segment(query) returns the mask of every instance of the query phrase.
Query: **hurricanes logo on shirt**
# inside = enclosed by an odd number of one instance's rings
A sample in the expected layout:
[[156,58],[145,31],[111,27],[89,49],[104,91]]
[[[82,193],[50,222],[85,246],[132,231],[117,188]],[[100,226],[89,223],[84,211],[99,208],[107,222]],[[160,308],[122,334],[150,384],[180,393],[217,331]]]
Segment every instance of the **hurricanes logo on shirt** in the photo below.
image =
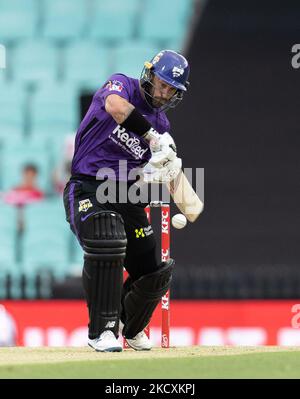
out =
[[81,212],[87,212],[87,210],[93,206],[93,205],[90,200],[91,199],[87,199],[79,201],[79,206],[78,211]]
[[148,150],[150,148],[142,148],[141,142],[137,137],[131,136],[128,132],[127,133],[125,128],[123,128],[119,125],[117,125],[117,127],[113,130],[112,134],[115,136],[110,135],[109,138],[124,149],[126,151],[132,155],[137,159],[141,159]]
[[119,81],[115,80],[111,81],[111,79],[106,85],[105,87],[110,91],[115,91],[122,92],[122,91],[124,87],[123,88],[123,83]]

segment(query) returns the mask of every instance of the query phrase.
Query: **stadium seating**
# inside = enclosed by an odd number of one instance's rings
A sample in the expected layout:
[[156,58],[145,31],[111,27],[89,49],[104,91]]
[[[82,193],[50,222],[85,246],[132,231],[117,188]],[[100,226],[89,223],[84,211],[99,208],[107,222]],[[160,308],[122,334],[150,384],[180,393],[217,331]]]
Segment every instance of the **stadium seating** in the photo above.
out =
[[49,41],[39,39],[37,40],[32,40],[20,41],[16,47],[12,52],[11,64],[13,71],[13,77],[16,81],[26,83],[36,83],[54,81],[58,78],[58,69],[59,61],[57,48]]
[[[145,0],[144,5],[143,14],[142,14],[139,34],[142,39],[147,40],[156,40],[160,43],[167,43],[171,41],[177,40],[181,41],[183,36],[185,36],[187,24],[190,16],[193,10],[192,4],[193,0],[172,0],[172,2],[157,0]],[[166,16],[168,21],[166,23]]]
[[1,270],[4,266],[7,270],[7,265],[13,265],[16,261],[16,235],[14,232],[10,231],[0,235],[1,243],[0,265]]
[[86,29],[86,25],[88,21],[88,2],[84,0],[43,0],[43,15],[44,23],[42,33],[45,38],[60,40],[69,40],[82,37]]
[[36,31],[38,19],[38,0],[28,0],[24,1],[16,0],[0,0],[0,33],[1,43],[19,39],[33,37]]
[[45,269],[52,273],[56,278],[64,277],[69,263],[68,245],[66,243],[66,239],[63,238],[58,230],[51,230],[48,232],[41,232],[37,235],[36,231],[27,231],[24,236],[23,243],[23,263],[25,272],[33,273],[38,272],[43,269]]
[[9,275],[8,281],[10,296],[13,299],[21,299],[22,297],[22,276],[21,271],[19,265],[15,264],[11,264],[8,270],[8,277]]
[[6,82],[6,77],[5,70],[0,68],[0,89]]
[[1,202],[1,207],[0,230],[0,269],[3,270],[3,269],[7,270],[7,265],[13,264],[17,261],[16,254],[16,246],[17,224],[17,210],[10,206]]
[[91,21],[89,25],[90,27],[89,37],[104,40],[112,40],[117,41],[135,37],[134,36],[135,30],[138,21],[140,0],[111,0],[107,1],[99,0],[94,0],[93,4]]
[[7,274],[5,270],[1,267],[0,268],[0,299],[4,299],[7,298]]
[[38,184],[41,189],[48,190],[49,186],[49,176],[50,172],[49,167],[49,155],[46,147],[46,143],[42,140],[39,142],[27,141],[22,141],[11,143],[6,143],[2,149],[2,166],[0,178],[1,178],[1,188],[5,191],[20,183],[22,172],[22,167],[27,163],[34,163],[38,168]]
[[77,239],[73,234],[72,236],[72,242],[71,240],[72,250],[71,259],[72,263],[82,266],[83,264],[83,250],[79,243]]
[[7,295],[11,299],[22,299],[22,278],[21,271],[18,264],[14,263],[6,263],[5,266],[0,268],[0,298],[7,298]]
[[52,228],[62,229],[66,227],[65,216],[62,199],[60,198],[53,198],[34,204],[27,206],[25,212],[25,217],[26,229],[32,229],[33,232],[37,228],[41,228],[41,222],[45,223]]
[[163,48],[175,51],[180,53],[182,51],[182,47],[183,49],[185,43],[186,37],[184,34],[183,36],[174,40],[171,40],[164,44]]
[[0,84],[4,81],[6,77],[5,74],[5,70],[7,58],[7,51],[5,46],[3,45],[5,44],[0,44]]
[[113,61],[113,72],[121,72],[127,74],[132,77],[139,78],[141,74],[145,61],[149,61],[159,52],[160,48],[156,45],[150,42],[140,41],[127,41],[117,47],[114,52]]
[[110,66],[111,53],[107,47],[101,46],[95,42],[88,40],[90,41],[78,41],[68,46],[65,51],[65,80],[68,82],[73,82],[82,89],[86,89],[95,90],[101,86],[108,75]]
[[1,202],[0,234],[0,298],[4,298],[6,294],[6,284],[8,281],[8,277],[10,274],[9,288],[10,286],[10,296],[15,299],[21,297],[20,286],[20,270],[17,261],[17,229],[16,231],[17,223],[17,210],[14,208]]
[[52,168],[56,168],[63,163],[64,164],[65,164],[71,160],[71,151],[73,154],[73,150],[74,146],[71,150],[70,145],[71,140],[73,137],[73,143],[75,140],[75,131],[71,132],[67,132],[60,137],[54,137],[50,138],[50,146],[51,162]]
[[0,84],[0,89],[1,93],[0,98],[0,140],[3,138],[10,138],[13,136],[17,136],[21,140],[25,122],[25,112],[26,92],[23,88],[16,84],[12,83],[8,84],[5,84]]
[[62,200],[60,199],[49,200],[27,206],[24,213],[25,232],[22,241],[22,262],[24,269],[27,273],[35,273],[41,270],[48,270],[52,272],[56,278],[63,278],[67,272],[70,256],[70,237],[71,233],[66,222]]
[[[2,246],[2,238],[1,234],[4,235],[8,232],[16,232],[16,228],[17,214],[16,209],[6,204],[1,201],[0,204],[1,208],[0,227],[0,245]],[[0,256],[4,255],[1,253],[4,251],[0,251]]]
[[52,136],[61,135],[62,132],[71,131],[75,129],[78,123],[79,105],[78,94],[75,86],[71,84],[44,84],[33,94],[30,108],[31,124],[31,133],[38,137],[40,131],[50,131]]

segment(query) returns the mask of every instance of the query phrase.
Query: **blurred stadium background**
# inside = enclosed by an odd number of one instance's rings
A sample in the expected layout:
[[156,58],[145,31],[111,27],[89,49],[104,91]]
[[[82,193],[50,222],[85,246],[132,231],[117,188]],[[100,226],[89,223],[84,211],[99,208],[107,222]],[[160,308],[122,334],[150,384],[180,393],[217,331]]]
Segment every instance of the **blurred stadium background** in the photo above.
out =
[[[68,172],[74,134],[95,90],[114,72],[123,72],[138,79],[144,63],[160,50],[166,48],[184,52],[191,64],[190,90],[176,112],[170,112],[172,131],[185,167],[205,167],[205,211],[196,223],[180,231],[172,230],[171,253],[177,263],[171,295],[171,343],[178,345],[204,344],[261,345],[267,344],[300,345],[300,332],[291,325],[293,304],[300,302],[299,189],[299,96],[297,90],[300,74],[291,67],[291,48],[299,39],[300,4],[291,0],[283,11],[281,1],[273,0],[271,8],[268,1],[205,0],[0,0],[0,43],[6,47],[6,69],[0,69],[0,181],[1,200],[0,231],[0,300],[15,320],[18,332],[17,343],[21,345],[85,345],[87,317],[81,284],[82,253],[65,220],[61,191]],[[37,185],[44,195],[43,200],[23,205],[9,192],[21,182],[23,166],[32,163],[38,168]],[[153,318],[153,338],[159,343],[159,313]],[[158,231],[159,220],[158,213],[154,218],[154,228]],[[172,206],[172,215],[178,212]]]

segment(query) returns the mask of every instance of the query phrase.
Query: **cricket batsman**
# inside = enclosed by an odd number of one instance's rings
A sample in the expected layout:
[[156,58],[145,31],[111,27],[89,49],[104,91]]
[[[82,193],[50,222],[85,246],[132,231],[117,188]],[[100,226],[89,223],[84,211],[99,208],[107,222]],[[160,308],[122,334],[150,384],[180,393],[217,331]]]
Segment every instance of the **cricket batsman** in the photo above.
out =
[[[147,203],[140,202],[120,201],[118,195],[110,197],[105,202],[99,193],[104,184],[111,181],[118,188],[125,183],[128,190],[137,180],[129,177],[132,170],[150,167],[153,179],[159,182],[169,181],[177,176],[181,169],[181,159],[177,157],[175,142],[170,134],[170,124],[165,113],[168,109],[173,108],[181,101],[188,86],[189,66],[187,60],[177,52],[169,50],[162,50],[150,62],[146,62],[140,79],[135,79],[120,73],[112,75],[95,94],[88,110],[77,131],[72,166],[71,177],[64,190],[64,202],[66,218],[84,251],[84,263],[82,277],[89,315],[88,334],[88,345],[99,352],[122,352],[122,344],[118,341],[119,333],[123,335],[130,347],[138,351],[151,349],[152,344],[144,332],[158,303],[170,286],[174,264],[174,259],[159,263],[156,258],[155,249],[155,238],[144,209]],[[123,285],[123,267],[129,275]],[[120,161],[126,161],[126,170],[120,168]]]

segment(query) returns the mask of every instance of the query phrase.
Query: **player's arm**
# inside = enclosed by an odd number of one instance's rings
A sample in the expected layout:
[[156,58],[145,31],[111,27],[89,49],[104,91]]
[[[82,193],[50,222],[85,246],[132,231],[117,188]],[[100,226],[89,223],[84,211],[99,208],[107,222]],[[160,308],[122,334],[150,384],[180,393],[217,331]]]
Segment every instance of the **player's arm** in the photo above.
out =
[[112,94],[107,97],[105,103],[105,108],[106,112],[110,114],[117,123],[128,130],[144,138],[149,142],[153,139],[159,139],[160,135],[159,134],[146,119],[132,104],[122,97],[116,94]]
[[162,168],[167,162],[172,161],[176,158],[176,147],[173,139],[168,132],[160,134],[154,129],[150,123],[132,104],[122,97],[116,94],[107,95],[105,102],[105,109],[121,127],[142,137],[150,143],[150,147],[152,154],[152,156],[149,162],[156,168]]
[[125,99],[120,96],[116,94],[111,94],[106,98],[105,105],[105,109],[107,113],[109,113],[118,124],[122,124],[128,117],[135,107]]

